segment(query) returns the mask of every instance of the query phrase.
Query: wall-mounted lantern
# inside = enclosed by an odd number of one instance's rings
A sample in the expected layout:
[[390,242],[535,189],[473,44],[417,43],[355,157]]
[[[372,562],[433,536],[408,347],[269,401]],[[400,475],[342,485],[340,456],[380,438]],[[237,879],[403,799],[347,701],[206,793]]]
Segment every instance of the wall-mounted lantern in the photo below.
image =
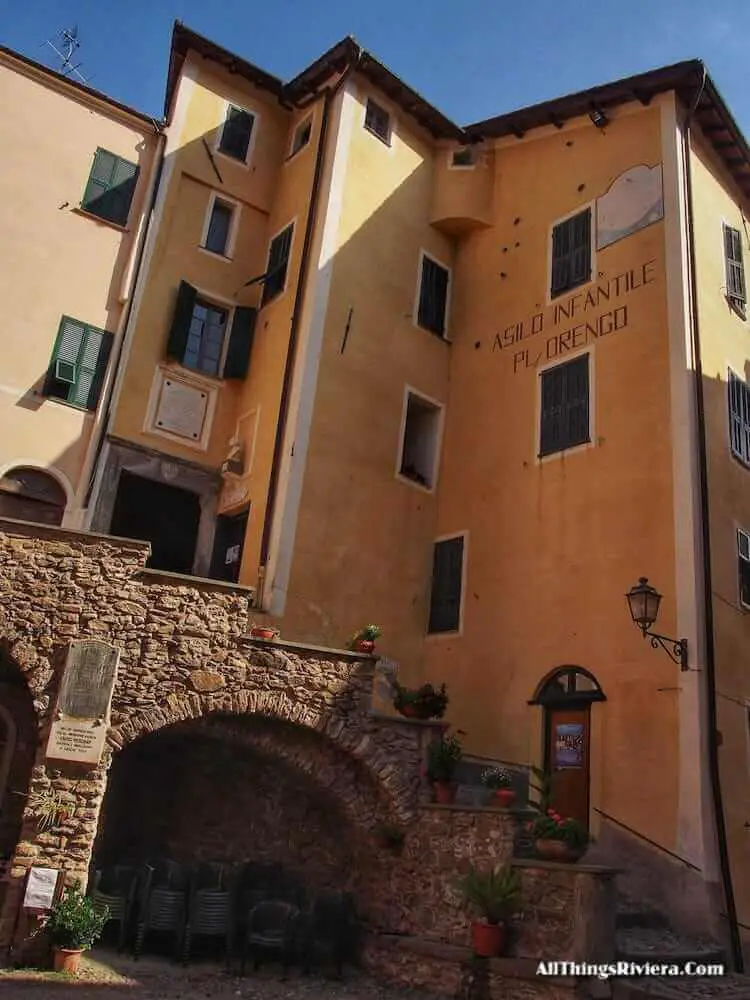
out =
[[659,647],[665,650],[672,660],[679,665],[682,671],[688,671],[688,646],[687,639],[674,639],[649,631],[657,619],[662,596],[655,588],[648,584],[647,578],[641,577],[638,583],[630,589],[626,596],[632,620],[641,630],[644,638],[648,637],[651,641],[651,646],[655,649]]

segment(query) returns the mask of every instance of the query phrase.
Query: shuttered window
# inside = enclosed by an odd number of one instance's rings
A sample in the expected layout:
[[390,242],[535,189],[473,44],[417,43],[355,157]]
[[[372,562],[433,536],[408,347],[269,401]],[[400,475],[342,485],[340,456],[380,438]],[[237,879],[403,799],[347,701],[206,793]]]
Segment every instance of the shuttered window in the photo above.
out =
[[233,316],[223,369],[221,371],[221,360],[229,315],[228,310],[199,297],[195,288],[183,280],[178,289],[173,317],[166,348],[166,356],[184,366],[211,375],[229,378],[244,378],[248,371],[254,334],[256,312],[255,308],[235,307]]
[[99,399],[113,340],[112,334],[68,317],[63,317],[52,353],[43,390],[45,396],[60,399],[83,409],[95,410]]
[[738,556],[739,589],[740,601],[743,606],[750,609],[750,534],[738,528],[737,534]]
[[554,227],[552,237],[552,263],[551,292],[552,298],[589,281],[591,276],[591,210],[587,209],[577,215],[560,223]]
[[254,117],[251,113],[231,105],[227,112],[227,116],[222,131],[218,146],[219,152],[244,163],[247,159],[250,141],[255,121]]
[[280,294],[285,287],[291,248],[293,231],[294,227],[292,223],[280,233],[271,241],[261,301],[261,305],[265,305]]
[[445,335],[449,276],[448,270],[427,256],[422,254],[421,275],[417,322],[419,326],[441,337]]
[[589,410],[589,355],[585,354],[568,362],[547,370],[541,374],[541,407],[540,458],[590,441]]
[[728,398],[731,450],[733,455],[746,465],[750,465],[750,389],[745,382],[731,371],[728,376]]
[[724,224],[724,236],[726,279],[726,293],[730,303],[744,315],[747,299],[742,244],[740,231]]
[[391,127],[390,116],[388,112],[374,101],[370,99],[367,101],[365,117],[364,127],[386,144],[390,146],[391,138]]
[[458,631],[460,624],[460,614],[463,577],[464,536],[458,536],[435,543],[433,551],[433,562],[428,633],[441,633]]
[[81,205],[84,210],[96,216],[121,226],[126,225],[137,181],[138,173],[137,165],[125,160],[106,150],[99,148],[96,153]]

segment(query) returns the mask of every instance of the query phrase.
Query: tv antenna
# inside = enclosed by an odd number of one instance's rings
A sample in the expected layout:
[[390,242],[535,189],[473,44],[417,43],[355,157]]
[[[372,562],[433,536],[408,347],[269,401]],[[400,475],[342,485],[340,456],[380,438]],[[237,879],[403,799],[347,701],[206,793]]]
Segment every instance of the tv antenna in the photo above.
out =
[[59,59],[61,63],[57,70],[64,76],[77,78],[80,83],[87,84],[89,80],[80,72],[81,62],[74,64],[74,57],[80,46],[80,42],[78,38],[78,26],[76,25],[71,29],[65,29],[60,32],[55,44],[52,40],[47,40],[46,44],[50,47]]

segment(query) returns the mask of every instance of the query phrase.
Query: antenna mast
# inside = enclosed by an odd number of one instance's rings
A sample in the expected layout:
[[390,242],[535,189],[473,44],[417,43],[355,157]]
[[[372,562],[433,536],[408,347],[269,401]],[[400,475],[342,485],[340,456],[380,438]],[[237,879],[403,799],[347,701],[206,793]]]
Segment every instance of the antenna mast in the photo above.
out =
[[81,83],[85,84],[89,82],[79,71],[82,63],[73,64],[73,58],[81,44],[78,38],[78,28],[76,24],[72,29],[66,29],[60,32],[56,44],[51,40],[47,40],[46,44],[52,49],[60,61],[59,72],[64,76],[77,78]]

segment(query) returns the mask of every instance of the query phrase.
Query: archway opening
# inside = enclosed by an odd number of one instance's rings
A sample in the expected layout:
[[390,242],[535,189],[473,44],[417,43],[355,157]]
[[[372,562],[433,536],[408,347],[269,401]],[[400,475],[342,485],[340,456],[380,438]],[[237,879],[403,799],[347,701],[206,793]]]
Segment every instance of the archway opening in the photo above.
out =
[[17,467],[7,472],[0,480],[0,516],[40,523],[59,526],[62,522],[67,500],[64,489],[52,475],[40,469],[29,467]]

